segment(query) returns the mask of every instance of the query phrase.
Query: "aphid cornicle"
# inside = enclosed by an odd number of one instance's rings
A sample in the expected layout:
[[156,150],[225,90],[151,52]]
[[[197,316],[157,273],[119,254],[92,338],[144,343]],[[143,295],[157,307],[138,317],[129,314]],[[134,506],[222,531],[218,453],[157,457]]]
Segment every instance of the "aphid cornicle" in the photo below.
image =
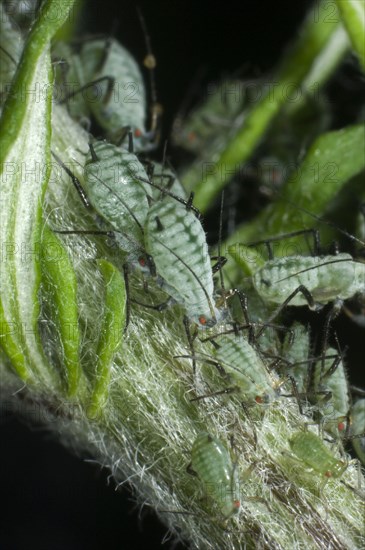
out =
[[166,197],[151,206],[148,213],[145,228],[145,238],[146,250],[153,259],[159,276],[158,282],[163,290],[171,297],[174,302],[183,306],[190,321],[196,323],[199,328],[208,328],[213,326],[221,320],[224,315],[224,311],[216,307],[214,299],[214,287],[212,270],[205,233],[201,223],[191,209],[170,197]]
[[335,458],[328,448],[325,445],[321,438],[312,432],[305,432],[303,431],[294,433],[289,440],[289,444],[292,451],[299,460],[319,474],[327,478],[339,478],[348,466],[345,462]]
[[191,452],[191,468],[197,475],[203,484],[206,492],[218,505],[223,516],[227,518],[237,513],[240,507],[238,478],[235,466],[228,451],[222,442],[208,433],[203,432],[199,434],[194,442]]

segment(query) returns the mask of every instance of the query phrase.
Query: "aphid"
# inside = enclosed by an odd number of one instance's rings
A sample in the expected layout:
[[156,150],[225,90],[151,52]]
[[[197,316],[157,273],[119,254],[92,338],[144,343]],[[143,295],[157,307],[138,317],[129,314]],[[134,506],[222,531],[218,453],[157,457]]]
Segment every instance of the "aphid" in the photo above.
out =
[[244,335],[235,336],[234,334],[227,334],[218,339],[218,343],[214,352],[214,356],[218,364],[228,378],[228,382],[233,384],[238,391],[249,398],[253,398],[259,404],[270,402],[276,398],[278,394],[275,388],[278,386],[278,379],[272,374],[270,374],[258,352],[255,348]]
[[58,46],[57,56],[62,57],[63,48],[66,64],[69,68],[67,75],[67,85],[72,85],[72,90],[62,96],[61,103],[71,103],[76,99],[76,106],[72,108],[71,114],[75,112],[78,119],[80,115],[77,111],[81,97],[83,101],[82,113],[85,117],[85,109],[89,111],[103,130],[108,141],[117,144],[121,144],[131,129],[134,139],[134,147],[136,151],[147,151],[155,148],[158,141],[158,129],[162,108],[157,102],[153,73],[156,63],[154,56],[151,52],[150,43],[142,17],[140,15],[145,34],[148,53],[143,64],[150,70],[152,99],[150,131],[146,131],[146,93],[142,74],[138,65],[132,55],[114,38],[87,40],[82,44],[78,54],[71,52],[68,46]]
[[141,180],[148,181],[148,177],[142,165],[133,153],[109,143],[99,141],[89,145],[90,149],[85,161],[84,182],[82,186],[79,181],[54,153],[56,159],[66,171],[71,178],[84,204],[88,208],[92,207],[98,215],[96,222],[105,233],[112,230],[114,240],[118,247],[128,254],[127,263],[149,274],[151,270],[151,260],[144,250],[144,226],[149,206],[147,190],[147,184]]
[[225,310],[216,306],[214,298],[214,287],[212,270],[205,233],[200,221],[189,207],[169,197],[165,197],[151,206],[148,212],[145,228],[145,243],[147,252],[153,258],[159,278],[158,282],[161,287],[171,298],[173,302],[183,306],[190,321],[196,323],[199,328],[209,328],[220,322],[225,314]]
[[312,309],[316,309],[322,305],[337,300],[345,300],[365,291],[365,264],[355,261],[348,253],[343,253],[336,256],[312,257],[298,257],[292,256],[270,260],[253,275],[253,283],[259,295],[267,302],[277,304],[289,303],[295,306],[309,305]]
[[207,88],[204,101],[195,108],[191,110],[186,117],[183,112],[179,114],[174,123],[172,135],[172,139],[173,143],[187,150],[197,154],[203,150],[220,134],[230,132],[234,127],[239,128],[242,123],[245,112],[243,110],[249,106],[250,98],[250,87],[243,81],[233,79],[229,79],[218,83],[210,83]]
[[365,466],[365,399],[358,399],[352,407],[350,415],[351,417],[351,435],[355,437],[351,438],[353,447],[357,455],[364,466]]
[[339,478],[347,467],[347,463],[335,458],[319,436],[309,431],[295,432],[289,440],[289,444],[292,451],[296,456],[300,460],[316,472],[326,478]]
[[239,484],[235,466],[228,451],[224,445],[220,440],[205,432],[199,434],[194,442],[191,452],[191,468],[196,474],[204,485],[206,493],[215,501],[224,517],[228,518],[238,512],[240,507],[239,492]]

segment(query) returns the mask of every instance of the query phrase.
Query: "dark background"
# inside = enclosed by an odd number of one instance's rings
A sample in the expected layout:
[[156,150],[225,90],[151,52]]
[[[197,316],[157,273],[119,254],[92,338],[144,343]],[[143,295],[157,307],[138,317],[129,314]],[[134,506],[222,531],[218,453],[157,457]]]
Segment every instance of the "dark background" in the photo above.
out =
[[[64,550],[134,549],[138,547],[161,548],[166,529],[151,516],[145,516],[141,521],[127,490],[116,492],[112,484],[107,485],[107,472],[72,455],[57,442],[55,437],[39,427],[30,428],[13,415],[0,412],[0,431],[3,443],[0,469],[2,502],[5,506],[0,529],[0,550]],[[290,2],[266,0],[241,2],[241,7],[238,11],[230,0],[217,4],[200,0],[171,1],[139,1],[147,24],[158,65],[156,73],[159,100],[164,106],[164,138],[168,137],[169,128],[189,85],[199,69],[206,69],[206,79],[218,79],[222,74],[231,72],[246,63],[258,74],[271,69],[296,31],[311,2],[305,0]],[[83,19],[85,31],[109,32],[115,22],[119,23],[117,38],[141,61],[145,55],[145,43],[135,8],[135,2],[119,0],[86,1],[87,9]],[[344,330],[358,339],[363,338],[363,332],[345,319]],[[168,541],[163,547],[168,549],[174,546]],[[359,371],[356,381],[361,384]]]

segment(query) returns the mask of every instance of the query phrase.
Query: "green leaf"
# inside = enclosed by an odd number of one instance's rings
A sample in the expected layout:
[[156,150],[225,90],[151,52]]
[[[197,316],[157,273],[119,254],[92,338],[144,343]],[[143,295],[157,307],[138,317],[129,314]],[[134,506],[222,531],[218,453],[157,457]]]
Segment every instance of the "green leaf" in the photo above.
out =
[[[365,129],[363,125],[356,125],[345,129],[324,134],[313,143],[299,169],[289,177],[284,186],[280,196],[276,202],[269,205],[252,221],[241,226],[230,238],[226,246],[230,247],[235,243],[247,243],[307,228],[314,227],[314,218],[309,214],[320,215],[325,211],[329,203],[349,180],[365,168]],[[303,253],[298,247],[298,240],[290,239],[275,248],[275,256],[287,255],[294,252]]]
[[42,284],[45,288],[49,299],[53,302],[54,318],[63,352],[63,360],[67,375],[68,396],[72,396],[78,393],[82,374],[79,355],[80,345],[80,332],[78,322],[77,293],[77,283],[75,273],[67,252],[60,240],[56,237],[52,231],[45,226],[42,232],[41,262],[42,268]]
[[337,7],[352,44],[354,50],[358,56],[363,69],[365,70],[365,5],[364,0],[336,0]]
[[96,379],[88,411],[88,415],[93,418],[100,413],[107,399],[110,377],[111,368],[115,353],[117,352],[121,344],[126,317],[126,293],[124,280],[119,271],[114,265],[105,260],[99,260],[98,265],[105,282],[105,297],[104,316],[100,331],[100,338],[98,343],[97,352]]
[[[284,59],[270,85],[261,98],[246,117],[242,128],[231,138],[224,143],[224,150],[212,151],[196,161],[191,166],[182,176],[182,183],[186,189],[195,191],[194,203],[200,210],[205,211],[219,192],[228,182],[234,173],[240,170],[258,145],[270,124],[286,103],[292,99],[293,94],[297,94],[300,84],[307,78],[323,50],[327,48],[331,41],[333,35],[341,25],[337,11],[332,18],[328,18],[328,10],[334,3],[330,0],[323,0],[310,11],[299,33],[298,39]],[[339,41],[339,47],[342,54],[336,58],[340,60],[344,52],[343,41]],[[331,68],[333,69],[333,56],[329,56]]]
[[41,204],[50,174],[51,109],[52,105],[52,73],[49,46],[50,37],[66,19],[72,0],[64,0],[63,3],[47,1],[42,6],[39,17],[32,27],[6,101],[1,121],[0,138],[0,174],[2,189],[1,243],[6,252],[1,271],[2,287],[1,296],[2,328],[2,346],[13,363],[14,368],[23,380],[36,373],[47,385],[57,381],[46,360],[40,342],[37,325],[39,314],[38,294],[40,279],[40,254]]

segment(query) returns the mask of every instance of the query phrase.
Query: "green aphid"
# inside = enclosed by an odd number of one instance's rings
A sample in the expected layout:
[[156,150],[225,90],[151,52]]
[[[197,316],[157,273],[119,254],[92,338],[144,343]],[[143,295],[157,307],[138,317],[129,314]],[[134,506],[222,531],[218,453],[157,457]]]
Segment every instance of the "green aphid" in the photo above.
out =
[[237,513],[240,507],[239,492],[239,484],[235,466],[232,462],[230,454],[224,445],[220,440],[205,432],[199,434],[194,442],[191,453],[191,468],[196,474],[204,485],[206,492],[218,505],[222,514],[227,518]]
[[335,458],[331,452],[326,446],[320,437],[313,433],[308,431],[306,432],[296,432],[289,440],[289,444],[292,451],[298,459],[305,463],[305,465],[311,468],[316,472],[326,478],[339,478],[347,467],[347,463]]

